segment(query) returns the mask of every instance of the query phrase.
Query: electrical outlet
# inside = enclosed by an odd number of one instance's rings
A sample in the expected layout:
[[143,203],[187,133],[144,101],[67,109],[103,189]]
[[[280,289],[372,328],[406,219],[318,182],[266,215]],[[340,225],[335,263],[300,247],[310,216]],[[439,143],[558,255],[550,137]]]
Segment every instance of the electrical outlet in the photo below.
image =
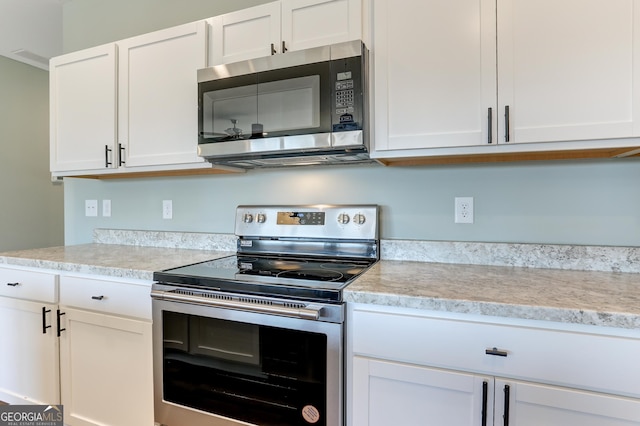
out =
[[102,203],[102,213],[103,217],[110,217],[111,215],[111,200],[103,200]]
[[473,197],[455,197],[455,223],[474,223],[474,208]]
[[85,216],[89,217],[89,216],[93,217],[98,216],[98,201],[96,200],[85,200]]
[[172,204],[172,200],[163,200],[162,205],[162,215],[163,219],[172,219],[172,209],[173,211]]

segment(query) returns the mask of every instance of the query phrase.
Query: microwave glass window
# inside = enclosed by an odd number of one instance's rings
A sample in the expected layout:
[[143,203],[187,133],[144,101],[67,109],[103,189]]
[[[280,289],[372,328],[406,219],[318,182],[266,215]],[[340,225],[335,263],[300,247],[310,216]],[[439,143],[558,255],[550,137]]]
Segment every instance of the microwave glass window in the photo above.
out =
[[207,139],[222,141],[245,139],[251,136],[250,130],[251,123],[257,123],[257,102],[258,84],[222,89],[203,93],[203,136]]
[[203,137],[219,141],[228,141],[267,137],[273,133],[284,133],[306,129],[316,129],[320,127],[320,77],[316,75],[267,82],[206,92],[203,95]]
[[264,127],[264,133],[275,132],[282,132],[290,130],[311,129],[320,127],[320,77],[315,75],[284,80],[261,83],[258,90],[258,120]]

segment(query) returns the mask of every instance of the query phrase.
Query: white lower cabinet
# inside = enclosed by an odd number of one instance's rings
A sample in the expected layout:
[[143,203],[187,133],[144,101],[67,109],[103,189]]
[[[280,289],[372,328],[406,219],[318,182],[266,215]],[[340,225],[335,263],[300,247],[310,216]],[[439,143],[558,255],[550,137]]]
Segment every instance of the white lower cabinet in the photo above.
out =
[[57,306],[57,274],[2,267],[0,274],[0,401],[12,404],[58,404],[60,400],[58,367],[59,363],[58,339],[56,333],[55,315]]
[[58,372],[58,340],[56,334],[55,326],[43,330],[43,316],[47,326],[55,322],[56,305],[0,297],[0,338],[2,342],[2,349],[0,355],[0,400],[12,404],[58,404],[60,400]]
[[348,357],[347,424],[353,426],[401,424],[405,426],[422,425],[477,426],[495,425],[540,426],[623,426],[640,425],[640,383],[637,362],[640,357],[640,333],[636,330],[604,330],[600,327],[590,327],[532,321],[490,320],[464,315],[443,317],[436,313],[409,309],[350,304],[349,308],[347,353]]
[[104,426],[150,426],[154,424],[153,419],[152,334],[150,288],[149,283],[70,276],[62,276],[60,283],[60,310],[62,331],[60,338],[60,369],[62,402],[64,406],[65,424],[75,426],[99,425]]
[[[483,384],[491,379],[471,374],[435,369],[425,367],[356,356],[353,360],[353,388],[352,419],[351,425],[355,426],[422,425],[479,426],[491,424],[493,410],[484,410],[488,422],[482,423],[483,409],[483,395],[489,396],[487,388],[483,394]],[[493,402],[493,393],[487,401],[487,406]]]
[[[508,424],[503,420],[507,416],[509,424],[520,426],[565,426],[569,425],[590,426],[628,426],[640,424],[640,400],[637,399],[552,386],[504,379],[495,379],[495,397],[496,401],[495,412],[496,425]],[[505,401],[507,393],[509,397],[508,410]]]

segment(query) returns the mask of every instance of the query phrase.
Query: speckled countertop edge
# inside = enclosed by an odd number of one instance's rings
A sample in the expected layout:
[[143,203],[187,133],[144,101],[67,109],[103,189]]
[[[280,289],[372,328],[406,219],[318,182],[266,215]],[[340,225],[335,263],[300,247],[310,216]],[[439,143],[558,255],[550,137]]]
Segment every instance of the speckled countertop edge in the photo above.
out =
[[153,272],[217,258],[233,254],[229,251],[183,249],[179,248],[151,247],[93,243],[73,246],[65,246],[0,253],[0,264],[47,269],[68,272],[102,275],[114,277],[147,280],[153,280]]
[[349,302],[488,316],[539,320],[630,329],[640,329],[640,275],[624,273],[577,271],[477,265],[464,265],[403,261],[380,261],[344,291],[344,300]]
[[[553,245],[381,240],[381,261],[348,287],[344,294],[345,301],[437,311],[562,322],[634,329],[640,329],[640,269],[640,248],[631,247],[561,246]],[[94,244],[57,247],[0,253],[0,264],[145,280],[153,280],[153,272],[230,255],[235,251],[235,235],[154,231],[105,230],[97,229],[94,233]]]

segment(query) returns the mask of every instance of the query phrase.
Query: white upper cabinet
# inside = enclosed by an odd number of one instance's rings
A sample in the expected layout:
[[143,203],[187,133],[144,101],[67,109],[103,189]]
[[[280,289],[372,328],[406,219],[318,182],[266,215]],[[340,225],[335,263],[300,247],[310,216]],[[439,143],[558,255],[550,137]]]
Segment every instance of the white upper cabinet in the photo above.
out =
[[198,117],[196,70],[206,66],[206,25],[204,20],[128,39],[118,43],[119,53],[119,143],[125,149],[119,155],[126,168],[132,167],[184,163],[203,163],[203,159],[196,156]]
[[508,105],[510,122],[500,126],[500,142],[507,141],[505,131],[509,129],[509,142],[539,142],[631,137],[640,135],[640,72],[638,60],[640,56],[640,2],[631,0],[498,0],[498,101],[501,112],[498,116],[501,120]]
[[281,43],[280,30],[281,25],[280,16],[280,2],[274,2],[210,18],[208,22],[211,26],[210,33],[209,56],[209,65],[228,63],[270,55],[275,51],[279,51]]
[[207,28],[203,20],[127,39],[111,44],[68,54],[52,59],[50,81],[51,101],[51,171],[56,175],[70,175],[101,174],[200,168],[210,168],[209,164],[197,155],[197,69],[206,67],[206,52]]
[[217,65],[315,47],[362,38],[362,0],[282,0],[218,16],[207,20],[211,26],[209,50],[209,66]]
[[[389,2],[385,0],[371,0],[375,93],[375,157],[380,158],[465,154],[487,154],[638,146],[638,140],[629,139],[640,135],[640,0],[434,0]],[[519,142],[555,142],[519,146]]]
[[375,147],[376,151],[440,147],[453,147],[486,144],[495,137],[494,124],[489,125],[490,114],[495,115],[496,103],[495,0],[435,0],[390,2],[386,0],[374,0],[372,9],[373,17],[373,49],[375,80]]
[[117,120],[116,116],[117,106],[117,47],[114,43],[53,58],[50,62],[50,170],[54,172],[105,168],[117,143]]
[[288,50],[300,50],[352,40],[362,39],[362,6],[360,0],[282,0],[282,40]]

